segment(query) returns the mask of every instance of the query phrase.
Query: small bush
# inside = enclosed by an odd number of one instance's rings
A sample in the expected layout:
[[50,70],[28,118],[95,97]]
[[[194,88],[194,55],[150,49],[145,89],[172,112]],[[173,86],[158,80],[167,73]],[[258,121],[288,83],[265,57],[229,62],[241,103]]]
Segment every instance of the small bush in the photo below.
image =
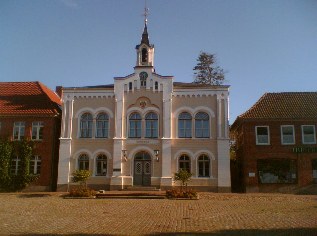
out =
[[192,190],[192,189],[184,191],[175,189],[171,189],[173,190],[167,190],[166,193],[167,198],[184,198],[193,199],[197,199],[198,195],[196,191]]
[[70,190],[69,195],[71,197],[91,197],[96,195],[96,191],[82,186],[78,186],[80,187],[74,187]]

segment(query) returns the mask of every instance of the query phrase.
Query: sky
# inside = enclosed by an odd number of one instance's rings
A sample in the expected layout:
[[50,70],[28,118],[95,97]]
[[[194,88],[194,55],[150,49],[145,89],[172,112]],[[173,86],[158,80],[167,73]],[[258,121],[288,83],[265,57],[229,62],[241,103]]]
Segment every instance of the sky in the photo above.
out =
[[[155,69],[158,74],[174,76],[174,82],[192,82],[194,78],[193,68],[201,50],[217,56],[217,64],[226,71],[226,84],[230,85],[230,123],[234,123],[235,118],[247,110],[266,92],[305,91],[317,91],[317,0],[146,0],[149,9],[148,28],[150,43],[155,45]],[[75,87],[94,85],[112,84],[114,77],[125,76],[132,73],[136,62],[135,46],[140,43],[144,22],[143,11],[144,13],[145,0],[0,0],[0,82],[25,81],[40,81],[54,91],[56,86]]]

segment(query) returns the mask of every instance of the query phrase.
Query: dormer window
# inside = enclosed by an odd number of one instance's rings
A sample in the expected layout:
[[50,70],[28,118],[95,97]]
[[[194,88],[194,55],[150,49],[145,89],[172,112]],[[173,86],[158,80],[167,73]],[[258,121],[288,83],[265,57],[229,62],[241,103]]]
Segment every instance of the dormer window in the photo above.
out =
[[144,63],[148,62],[148,52],[146,48],[143,48],[142,51],[142,63]]

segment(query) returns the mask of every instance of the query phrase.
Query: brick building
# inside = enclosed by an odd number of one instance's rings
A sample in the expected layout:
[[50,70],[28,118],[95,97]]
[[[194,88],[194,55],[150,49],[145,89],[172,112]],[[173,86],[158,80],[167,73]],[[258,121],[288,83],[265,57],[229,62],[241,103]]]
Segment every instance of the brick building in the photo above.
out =
[[[55,190],[57,177],[58,153],[60,130],[60,121],[61,117],[60,100],[59,96],[39,82],[0,82],[0,138],[7,138],[10,140],[18,140],[25,139],[34,141],[35,146],[33,156],[30,163],[30,171],[41,176],[32,188],[37,191],[42,191]],[[11,172],[15,174],[18,170],[19,157],[12,159]]]
[[233,177],[234,181],[242,186],[242,191],[251,192],[291,191],[299,187],[305,186],[317,181],[317,153],[316,136],[317,114],[317,92],[286,92],[284,93],[266,93],[247,111],[238,117],[230,128],[231,136],[234,141],[236,149],[237,164],[240,172]]

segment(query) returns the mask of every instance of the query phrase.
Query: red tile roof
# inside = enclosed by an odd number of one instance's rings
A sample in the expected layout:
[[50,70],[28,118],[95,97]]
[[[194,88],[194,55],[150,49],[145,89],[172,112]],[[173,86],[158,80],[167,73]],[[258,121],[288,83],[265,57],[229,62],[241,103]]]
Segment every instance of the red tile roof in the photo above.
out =
[[52,91],[40,82],[0,82],[0,116],[25,115],[49,115],[47,116],[55,115],[60,113],[60,108],[61,102],[59,97]]
[[317,123],[317,92],[282,92],[280,93],[266,93],[248,110],[244,113],[237,117],[236,121],[234,123],[238,123],[238,120],[253,120],[257,119],[276,120],[316,120]]

